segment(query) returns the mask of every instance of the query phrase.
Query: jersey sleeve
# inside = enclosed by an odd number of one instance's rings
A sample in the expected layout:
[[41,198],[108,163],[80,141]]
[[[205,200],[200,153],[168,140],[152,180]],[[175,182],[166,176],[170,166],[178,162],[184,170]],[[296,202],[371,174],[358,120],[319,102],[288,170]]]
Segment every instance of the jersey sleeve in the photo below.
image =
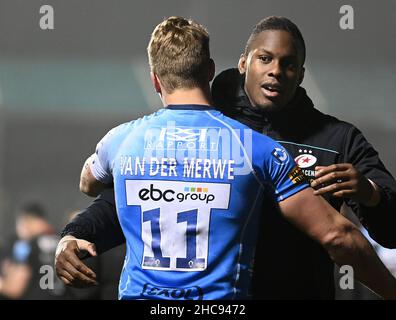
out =
[[93,175],[97,180],[105,184],[111,183],[113,181],[112,170],[112,160],[113,152],[116,148],[120,139],[119,139],[125,125],[121,125],[110,130],[99,142],[96,147],[91,164],[90,168]]
[[277,201],[279,202],[287,198],[308,187],[310,187],[301,169],[296,164],[293,159],[284,147],[274,141],[267,139],[270,141],[267,145],[264,156],[264,175],[270,182],[274,189],[274,193]]

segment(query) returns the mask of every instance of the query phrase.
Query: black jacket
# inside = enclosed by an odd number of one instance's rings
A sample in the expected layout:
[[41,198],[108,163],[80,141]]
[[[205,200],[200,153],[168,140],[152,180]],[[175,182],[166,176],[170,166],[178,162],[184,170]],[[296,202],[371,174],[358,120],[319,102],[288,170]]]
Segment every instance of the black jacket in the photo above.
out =
[[[374,149],[366,140],[360,131],[352,125],[316,110],[303,88],[298,88],[295,99],[281,112],[269,115],[251,106],[243,88],[243,79],[236,69],[230,69],[217,76],[212,87],[212,92],[215,103],[223,113],[280,142],[295,158],[301,155],[309,161],[304,166],[304,171],[308,177],[313,177],[314,165],[329,165],[335,163],[352,163],[360,172],[373,181],[381,188],[381,202],[376,208],[367,208],[349,200],[345,201],[354,211],[375,240],[385,247],[396,248],[396,182],[385,168]],[[333,263],[322,247],[292,226],[278,213],[276,204],[266,200],[266,206],[263,210],[259,240],[254,268],[253,291],[255,298],[272,299],[334,299]],[[95,243],[99,253],[125,242],[115,211],[113,189],[108,189],[88,208],[63,230],[63,235],[71,234]],[[342,204],[341,200],[327,199],[338,211]],[[308,166],[310,160],[312,165]]]

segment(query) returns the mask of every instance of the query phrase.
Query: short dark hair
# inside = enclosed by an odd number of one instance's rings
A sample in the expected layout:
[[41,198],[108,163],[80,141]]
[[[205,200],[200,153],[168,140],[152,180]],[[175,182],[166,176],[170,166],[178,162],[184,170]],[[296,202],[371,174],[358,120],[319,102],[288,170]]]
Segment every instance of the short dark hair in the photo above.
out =
[[29,216],[35,217],[44,218],[46,217],[46,213],[44,207],[40,203],[36,202],[27,202],[20,206],[19,210],[18,217]]
[[296,48],[300,47],[300,49],[302,56],[302,64],[304,64],[306,55],[306,51],[305,42],[301,33],[299,29],[293,22],[288,19],[284,17],[278,16],[272,16],[265,18],[255,25],[251,34],[246,44],[245,49],[245,55],[249,54],[251,44],[255,37],[259,34],[264,31],[271,30],[280,30],[288,32],[292,37],[296,44]]

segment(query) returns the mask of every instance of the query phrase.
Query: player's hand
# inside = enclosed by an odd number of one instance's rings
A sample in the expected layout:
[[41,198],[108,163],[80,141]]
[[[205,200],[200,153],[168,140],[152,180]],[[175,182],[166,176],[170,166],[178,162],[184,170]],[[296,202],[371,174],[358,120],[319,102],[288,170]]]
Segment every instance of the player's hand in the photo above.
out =
[[376,206],[380,200],[380,195],[379,190],[350,163],[342,163],[340,164],[335,164],[328,166],[319,166],[315,167],[316,172],[315,176],[315,180],[312,181],[311,186],[315,189],[314,194],[317,195],[322,195],[329,194],[337,198],[349,198],[366,206]]
[[71,236],[65,236],[60,241],[57,247],[55,258],[55,268],[58,276],[66,285],[81,288],[93,286],[98,284],[95,273],[81,261],[81,258],[88,253],[92,256],[97,256],[95,245],[85,240],[78,239]]

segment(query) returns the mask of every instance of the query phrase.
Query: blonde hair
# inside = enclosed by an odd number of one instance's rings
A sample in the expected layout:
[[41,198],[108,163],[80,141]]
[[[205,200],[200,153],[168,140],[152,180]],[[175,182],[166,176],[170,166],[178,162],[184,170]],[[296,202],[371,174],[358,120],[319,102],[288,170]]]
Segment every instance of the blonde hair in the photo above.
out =
[[175,89],[200,87],[208,83],[208,76],[210,60],[209,41],[209,35],[203,26],[191,20],[187,20],[180,17],[171,17],[158,24],[153,32],[147,49],[151,71],[159,77],[162,85],[168,93],[172,93]]

